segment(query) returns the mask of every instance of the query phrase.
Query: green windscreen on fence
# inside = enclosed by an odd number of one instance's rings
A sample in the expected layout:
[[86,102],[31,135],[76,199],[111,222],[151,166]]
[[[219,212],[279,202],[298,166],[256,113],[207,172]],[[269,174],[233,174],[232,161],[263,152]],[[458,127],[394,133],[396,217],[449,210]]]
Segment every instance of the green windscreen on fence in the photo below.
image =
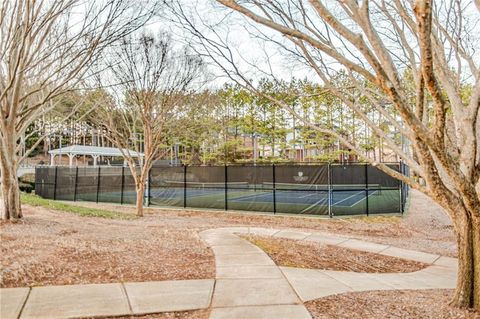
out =
[[219,167],[193,166],[191,167],[186,167],[185,189],[186,191],[186,207],[221,209],[225,209],[225,167]]
[[76,173],[76,167],[57,167],[57,185],[55,193],[55,200],[74,200],[75,189]]
[[[375,196],[374,199],[369,201],[369,213],[374,214],[378,214],[387,213],[391,211],[401,211],[402,202],[401,191],[401,183],[376,167],[368,166],[367,168],[369,183],[376,185],[374,189],[375,193],[379,196]],[[392,169],[399,172],[400,168],[398,164],[388,164],[387,166]]]
[[77,187],[76,200],[83,201],[97,201],[97,197],[99,189],[98,176],[103,172],[99,171],[99,168],[89,167],[78,167]]
[[99,187],[99,192],[98,201],[102,202],[121,203],[122,183],[122,171],[123,167],[109,167],[107,170],[102,167],[103,171],[101,171]]
[[54,167],[36,167],[35,172],[35,193],[43,198],[52,199],[54,198],[55,184],[55,173],[56,171]]
[[328,170],[328,166],[324,165],[284,165],[275,167],[275,182],[276,212],[285,213],[313,214],[318,215],[329,215],[329,191],[328,187],[329,181]]
[[333,216],[350,215],[358,215],[367,213],[367,203],[375,194],[373,191],[367,190],[367,181],[366,170],[367,166],[362,164],[342,165],[333,164],[330,169],[331,173],[331,208]]
[[266,212],[274,212],[274,197],[272,184],[273,178],[273,170],[272,166],[227,166],[226,170],[227,182],[227,203],[228,209],[235,210],[240,210]]
[[[122,203],[127,204],[136,204],[137,195],[136,191],[135,180],[129,168],[125,167],[124,171],[124,175],[123,192]],[[137,169],[137,175],[139,170],[140,169]]]
[[[333,216],[402,213],[407,199],[408,187],[376,167],[364,164],[324,164],[300,165],[286,164],[280,165],[181,166],[163,167],[153,167],[150,171],[143,196],[147,205],[267,212],[274,213]],[[128,167],[43,167],[36,167],[36,193],[42,197],[63,200],[95,201],[128,204],[135,204],[137,196],[134,178]],[[387,167],[404,174],[408,174],[408,167],[398,163],[391,163]]]
[[184,206],[185,192],[184,186],[185,180],[185,167],[153,167],[150,172],[150,204],[161,206],[173,206],[182,207]]

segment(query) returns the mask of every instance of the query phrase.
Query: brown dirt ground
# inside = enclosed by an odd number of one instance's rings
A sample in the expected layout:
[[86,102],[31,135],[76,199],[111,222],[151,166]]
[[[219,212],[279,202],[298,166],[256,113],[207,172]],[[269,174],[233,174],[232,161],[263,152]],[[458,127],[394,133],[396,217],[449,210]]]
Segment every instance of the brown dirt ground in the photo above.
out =
[[[334,219],[319,218],[302,215],[293,216],[275,216],[262,214],[240,213],[218,211],[212,212],[204,211],[160,209],[150,209],[151,213],[169,217],[173,216],[194,218],[193,222],[199,226],[209,228],[214,227],[250,225],[271,228],[294,228],[305,231],[319,231],[346,235],[356,238],[391,245],[402,248],[423,251],[453,257],[457,254],[454,234],[452,225],[446,213],[426,196],[412,189],[409,211],[404,217],[394,216],[377,216]],[[114,209],[130,213],[134,211],[131,207],[116,205]],[[80,203],[86,206],[97,207],[95,203]],[[105,208],[112,208],[111,204],[106,204]],[[201,218],[202,225],[198,224]]]
[[2,225],[1,239],[2,261],[1,287],[7,287],[117,282],[122,281],[143,281],[177,279],[192,279],[213,278],[215,274],[213,253],[199,237],[197,231],[189,227],[181,226],[177,228],[163,224],[162,219],[157,217],[126,221],[97,218],[86,218],[75,215],[51,211],[41,208],[24,207],[25,219],[19,223]]
[[479,319],[480,313],[467,310],[463,310],[448,306],[453,290],[402,290],[400,291],[376,291],[342,294],[327,297],[305,303],[307,308],[315,319],[363,319],[367,318],[372,319],[391,319],[395,318],[410,319]]
[[[198,236],[199,231],[211,228],[231,226],[257,226],[270,228],[328,232],[409,249],[413,249],[450,256],[456,256],[454,236],[450,225],[442,210],[421,194],[412,191],[413,196],[409,214],[405,218],[395,217],[382,217],[339,219],[327,219],[216,212],[147,208],[145,217],[132,220],[117,220],[78,216],[37,207],[24,207],[25,218],[19,223],[1,223],[1,278],[0,287],[10,287],[61,284],[96,283],[123,281],[134,281],[213,278],[215,269],[213,253]],[[106,204],[76,203],[83,206],[102,207],[131,214],[134,207]]]
[[366,252],[335,246],[304,242],[300,242],[296,240],[267,237],[257,236],[242,236],[265,251],[277,265],[281,266],[302,268],[360,272],[369,273],[404,273],[417,271],[422,269],[429,265],[418,262]]

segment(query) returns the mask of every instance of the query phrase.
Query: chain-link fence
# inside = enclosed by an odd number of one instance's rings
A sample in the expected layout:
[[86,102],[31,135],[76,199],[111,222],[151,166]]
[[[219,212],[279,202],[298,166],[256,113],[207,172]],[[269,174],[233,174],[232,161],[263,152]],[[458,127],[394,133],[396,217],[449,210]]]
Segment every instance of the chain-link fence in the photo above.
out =
[[[150,171],[145,193],[145,201],[148,205],[161,206],[254,211],[291,214],[300,214],[334,216],[370,214],[404,213],[409,187],[373,166],[362,164],[342,164],[288,165],[178,166],[170,167],[154,167]],[[129,168],[123,167],[56,167],[42,166],[36,168],[36,193],[45,198],[62,200],[106,202],[134,204],[136,200],[135,184]],[[390,163],[389,167],[406,175],[410,174],[407,167],[402,163]]]

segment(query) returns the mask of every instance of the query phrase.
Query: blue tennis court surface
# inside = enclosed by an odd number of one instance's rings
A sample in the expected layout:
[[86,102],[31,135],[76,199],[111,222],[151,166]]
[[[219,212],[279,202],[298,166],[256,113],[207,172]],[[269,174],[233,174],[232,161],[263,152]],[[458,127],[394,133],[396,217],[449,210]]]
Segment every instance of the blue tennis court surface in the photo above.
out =
[[[318,205],[328,205],[328,192],[320,191],[313,192],[301,191],[284,191],[276,190],[276,199],[277,203],[291,204]],[[366,197],[366,190],[361,190],[359,191],[350,191],[332,192],[332,198],[331,200],[332,206],[342,206],[349,207],[353,206]],[[256,201],[263,201],[267,202],[271,201],[272,193],[265,193],[261,192],[261,193],[238,197],[228,200],[235,201],[250,201],[253,199]],[[372,195],[377,191],[371,190],[368,193],[370,197]]]
[[[275,196],[277,204],[297,204],[310,206],[313,205],[328,205],[328,191],[302,191],[276,190]],[[245,189],[228,189],[227,196],[229,202],[243,202],[270,203],[273,199],[273,191]],[[331,193],[331,205],[339,207],[350,207],[354,206],[365,199],[367,194],[367,190],[356,190],[340,191],[336,190]],[[224,201],[225,189],[207,189],[187,188],[186,195],[189,199],[193,197],[198,200],[203,198],[204,201]],[[152,199],[180,199],[185,196],[183,188],[158,188],[150,190]],[[368,190],[368,196],[372,196],[378,192],[377,190]]]

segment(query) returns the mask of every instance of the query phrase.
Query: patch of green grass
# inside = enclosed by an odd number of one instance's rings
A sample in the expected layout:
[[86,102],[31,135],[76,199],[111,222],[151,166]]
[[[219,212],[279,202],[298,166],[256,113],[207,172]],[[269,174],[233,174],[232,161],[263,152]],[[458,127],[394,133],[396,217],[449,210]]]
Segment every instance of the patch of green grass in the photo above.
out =
[[136,216],[118,212],[100,209],[91,208],[73,205],[62,202],[46,199],[40,197],[32,194],[22,193],[21,196],[21,203],[33,206],[38,206],[54,210],[71,213],[86,217],[96,217],[112,219],[117,219],[128,220],[137,218]]

